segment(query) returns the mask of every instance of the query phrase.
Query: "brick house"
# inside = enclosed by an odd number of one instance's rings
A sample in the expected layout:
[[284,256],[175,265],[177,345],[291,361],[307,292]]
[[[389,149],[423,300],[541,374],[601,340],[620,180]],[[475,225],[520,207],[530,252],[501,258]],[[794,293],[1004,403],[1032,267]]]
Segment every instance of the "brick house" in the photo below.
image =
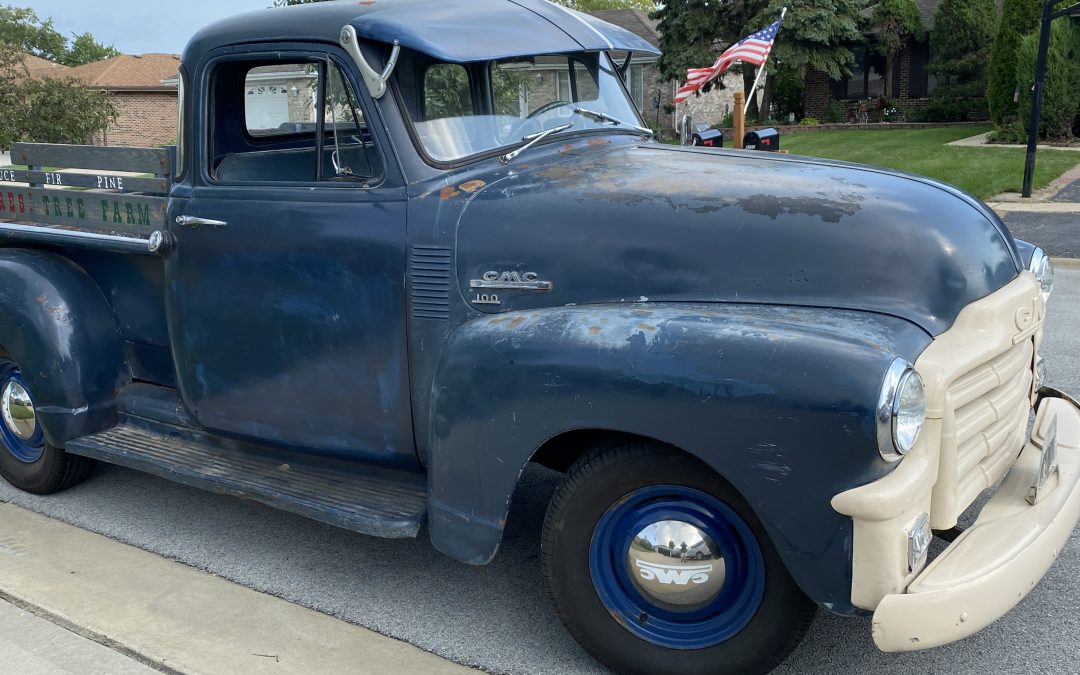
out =
[[178,92],[175,77],[180,64],[179,56],[170,54],[129,55],[125,54],[101,61],[67,69],[56,74],[78,79],[90,87],[110,92],[118,111],[118,118],[105,132],[94,139],[95,144],[108,145],[157,146],[171,143],[176,136]]
[[[886,92],[886,59],[874,49],[874,32],[866,33],[867,41],[856,48],[854,61],[850,67],[852,74],[836,81],[824,73],[811,69],[807,71],[804,85],[804,115],[824,121],[824,113],[830,99],[841,101],[846,115],[853,118],[859,100],[876,99],[886,96],[897,101],[901,109],[907,110],[924,106],[936,86],[935,77],[926,70],[931,56],[928,39],[921,41],[909,40],[899,52],[893,66],[892,89]],[[942,0],[915,0],[928,35],[934,25],[936,12]],[[869,111],[869,121],[878,121],[876,111]],[[864,11],[868,14],[874,11],[872,7]]]

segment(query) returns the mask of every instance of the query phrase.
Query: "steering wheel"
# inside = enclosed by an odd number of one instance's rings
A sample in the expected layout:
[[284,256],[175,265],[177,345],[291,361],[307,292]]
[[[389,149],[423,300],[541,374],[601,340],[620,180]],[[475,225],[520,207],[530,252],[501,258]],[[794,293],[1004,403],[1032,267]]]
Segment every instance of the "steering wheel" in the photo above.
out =
[[560,100],[555,100],[543,105],[539,108],[528,115],[525,119],[531,119],[559,107],[570,104],[570,101]]

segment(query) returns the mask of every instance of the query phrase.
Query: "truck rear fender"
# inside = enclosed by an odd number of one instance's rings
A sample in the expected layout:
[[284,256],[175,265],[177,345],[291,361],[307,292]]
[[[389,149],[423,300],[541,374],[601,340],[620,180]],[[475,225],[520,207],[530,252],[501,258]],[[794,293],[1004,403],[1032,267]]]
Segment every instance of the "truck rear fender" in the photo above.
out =
[[115,393],[129,380],[123,354],[123,341],[111,307],[99,288],[83,269],[63,256],[39,250],[2,248],[0,252],[0,345],[18,364],[33,396],[39,419],[48,443],[62,448],[67,440],[106,428],[115,422]]
[[849,487],[872,481],[893,469],[877,453],[873,411],[886,368],[897,355],[913,360],[931,340],[925,332],[903,319],[863,312],[759,305],[656,304],[565,307],[507,313],[480,318],[458,327],[440,362],[432,388],[429,521],[433,544],[449,556],[478,565],[491,561],[498,547],[512,494],[527,463],[543,448],[545,464],[565,467],[575,458],[551,453],[585,451],[559,442],[559,438],[596,439],[592,432],[632,434],[666,443],[698,457],[732,484],[753,508],[797,581],[813,599],[838,611],[855,612],[850,605],[851,522],[831,509],[830,498]]

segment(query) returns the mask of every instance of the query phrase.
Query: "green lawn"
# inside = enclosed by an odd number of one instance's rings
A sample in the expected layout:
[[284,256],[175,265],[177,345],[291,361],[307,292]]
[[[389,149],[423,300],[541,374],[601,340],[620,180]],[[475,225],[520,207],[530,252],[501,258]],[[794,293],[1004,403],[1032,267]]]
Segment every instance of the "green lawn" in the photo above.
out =
[[[949,142],[988,131],[989,127],[950,128],[816,131],[782,136],[781,147],[790,153],[877,165],[923,175],[950,183],[984,199],[1003,192],[1019,192],[1022,186],[1025,151],[1019,148],[956,147],[944,145]],[[1039,148],[1036,161],[1035,188],[1042,187],[1080,162],[1080,152]]]

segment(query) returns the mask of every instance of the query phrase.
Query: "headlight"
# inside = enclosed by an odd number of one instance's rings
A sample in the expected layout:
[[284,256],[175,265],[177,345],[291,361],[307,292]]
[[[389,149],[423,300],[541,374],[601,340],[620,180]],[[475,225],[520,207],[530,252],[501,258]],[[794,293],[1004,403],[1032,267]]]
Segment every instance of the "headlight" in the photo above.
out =
[[898,357],[890,365],[883,382],[876,413],[877,436],[880,454],[888,461],[898,461],[914,447],[925,418],[925,391],[922,379],[910,363]]
[[1054,271],[1052,263],[1049,256],[1040,248],[1036,248],[1033,253],[1029,266],[1029,270],[1036,276],[1040,283],[1044,302],[1048,299],[1052,292],[1054,281]]

